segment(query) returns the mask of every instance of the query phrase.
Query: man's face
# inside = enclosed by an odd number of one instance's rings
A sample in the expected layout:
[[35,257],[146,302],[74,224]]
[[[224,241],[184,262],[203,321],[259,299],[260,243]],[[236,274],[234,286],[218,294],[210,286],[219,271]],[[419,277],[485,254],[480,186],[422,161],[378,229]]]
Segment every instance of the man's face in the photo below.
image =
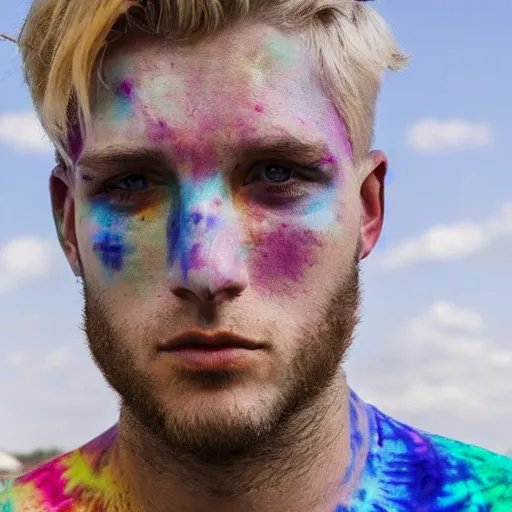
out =
[[[318,81],[314,63],[298,39],[265,26],[245,24],[198,45],[178,48],[158,38],[132,37],[108,51],[103,80],[96,85],[92,129],[80,150],[73,193],[77,263],[84,280],[86,300],[86,328],[92,352],[106,377],[138,419],[164,436],[169,444],[202,455],[240,451],[273,434],[286,417],[305,407],[331,384],[352,337],[358,300],[357,269],[361,248],[375,243],[361,230],[365,204],[361,199],[361,179],[353,166],[346,131],[334,107]],[[163,343],[191,330],[211,333],[230,332],[261,344],[263,349],[248,352],[230,366],[212,371],[195,371],[171,353],[160,350]]]

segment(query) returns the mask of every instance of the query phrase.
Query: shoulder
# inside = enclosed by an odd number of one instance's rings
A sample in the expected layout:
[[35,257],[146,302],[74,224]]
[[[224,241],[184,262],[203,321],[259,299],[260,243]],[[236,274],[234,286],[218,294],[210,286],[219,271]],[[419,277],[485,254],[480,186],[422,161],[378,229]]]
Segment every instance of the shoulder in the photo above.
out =
[[63,474],[62,457],[59,457],[25,474],[14,480],[4,483],[3,490],[0,485],[0,512],[18,512],[18,510],[28,510],[35,512],[44,512],[48,510],[55,510],[51,507],[60,506],[64,504],[63,493],[58,490],[62,488],[62,478]]
[[424,433],[425,437],[429,439],[438,456],[445,481],[444,489],[446,494],[445,501],[450,502],[449,496],[456,497],[475,506],[480,504],[489,507],[481,510],[496,512],[512,512],[512,459],[492,452],[479,447],[467,444],[443,437]]
[[109,508],[104,503],[113,496],[117,497],[115,488],[105,495],[105,488],[109,488],[110,483],[105,476],[108,472],[109,453],[117,433],[117,427],[114,427],[86,445],[78,449],[59,456],[11,482],[5,485],[3,491],[0,485],[0,512],[19,512],[23,511],[40,512],[78,510],[114,510],[114,508]]
[[422,485],[410,487],[418,501],[433,508],[428,509],[443,512],[459,511],[512,512],[512,459],[499,455],[478,447],[416,429],[387,416],[370,405],[372,412],[375,436],[377,443],[372,457],[378,458],[383,474],[400,475],[405,481],[411,480]]

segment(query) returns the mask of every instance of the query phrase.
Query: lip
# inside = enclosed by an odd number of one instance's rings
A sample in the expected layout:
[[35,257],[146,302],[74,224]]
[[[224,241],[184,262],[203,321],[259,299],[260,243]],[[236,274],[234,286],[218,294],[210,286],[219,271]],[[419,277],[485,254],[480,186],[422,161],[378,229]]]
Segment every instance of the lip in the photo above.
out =
[[228,332],[221,332],[213,334],[208,334],[201,331],[189,331],[178,336],[160,345],[159,350],[167,352],[191,349],[204,349],[211,351],[214,349],[234,349],[257,350],[264,348],[264,345],[236,335]]
[[185,333],[161,345],[160,350],[179,360],[190,370],[199,371],[214,371],[230,369],[240,369],[249,364],[257,351],[263,349],[264,345],[252,341],[232,334],[223,332],[210,335],[199,331]]

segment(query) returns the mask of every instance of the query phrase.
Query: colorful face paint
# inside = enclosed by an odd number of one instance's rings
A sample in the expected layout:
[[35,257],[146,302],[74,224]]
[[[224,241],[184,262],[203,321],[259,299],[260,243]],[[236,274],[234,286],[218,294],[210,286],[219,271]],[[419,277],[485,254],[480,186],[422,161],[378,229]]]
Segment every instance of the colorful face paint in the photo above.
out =
[[304,278],[306,271],[318,263],[318,253],[322,246],[321,238],[312,231],[304,229],[298,229],[283,223],[279,229],[270,232],[261,236],[258,243],[259,250],[254,262],[254,276],[257,282],[271,292],[276,293],[290,293],[293,285],[301,282]]
[[116,95],[117,99],[116,104],[116,112],[115,116],[117,120],[121,120],[124,118],[129,118],[133,115],[133,111],[135,95],[135,90],[133,82],[129,79],[122,79],[116,89]]
[[[415,430],[392,419],[363,401],[353,392],[350,401],[352,459],[346,474],[339,485],[344,485],[354,476],[355,460],[362,447],[362,430],[369,430],[370,436],[369,452],[359,484],[349,504],[339,504],[332,512],[369,512],[388,511],[399,512],[420,511],[437,512],[474,511],[510,512],[512,508],[512,460],[481,449]],[[118,429],[114,428],[86,446],[48,463],[7,486],[0,494],[0,511],[35,510],[43,512],[58,510],[85,510],[130,512],[129,490],[119,475],[114,447]],[[363,416],[369,423],[365,426],[358,425]]]
[[211,246],[215,242],[218,231],[229,216],[229,212],[224,211],[229,207],[229,200],[227,200],[225,185],[221,175],[217,174],[212,177],[199,180],[185,180],[182,186],[181,197],[181,207],[171,212],[169,218],[169,263],[171,268],[176,263],[180,264],[183,280],[187,281],[190,270],[198,270],[208,265],[208,258],[211,251]]
[[118,272],[122,270],[124,265],[125,259],[130,250],[125,238],[125,234],[127,227],[127,223],[131,221],[118,212],[106,202],[99,200],[95,200],[90,203],[94,223],[92,239],[93,249],[106,270],[113,272]]

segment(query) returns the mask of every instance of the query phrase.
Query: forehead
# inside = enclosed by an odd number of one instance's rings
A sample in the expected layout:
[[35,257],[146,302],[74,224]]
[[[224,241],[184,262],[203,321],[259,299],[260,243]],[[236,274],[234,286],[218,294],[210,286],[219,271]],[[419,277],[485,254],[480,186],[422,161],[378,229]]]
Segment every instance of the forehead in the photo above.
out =
[[160,38],[145,36],[130,37],[109,50],[103,65],[103,78],[95,84],[93,115],[93,130],[90,143],[97,145],[105,141],[106,131],[110,144],[137,142],[148,135],[148,125],[163,124],[175,131],[187,132],[191,137],[217,134],[225,144],[257,130],[260,137],[271,133],[280,137],[293,130],[293,136],[322,138],[345,133],[331,101],[320,85],[315,64],[298,35],[286,34],[272,27],[256,24],[243,24],[226,30],[212,37],[191,45],[178,46]]

